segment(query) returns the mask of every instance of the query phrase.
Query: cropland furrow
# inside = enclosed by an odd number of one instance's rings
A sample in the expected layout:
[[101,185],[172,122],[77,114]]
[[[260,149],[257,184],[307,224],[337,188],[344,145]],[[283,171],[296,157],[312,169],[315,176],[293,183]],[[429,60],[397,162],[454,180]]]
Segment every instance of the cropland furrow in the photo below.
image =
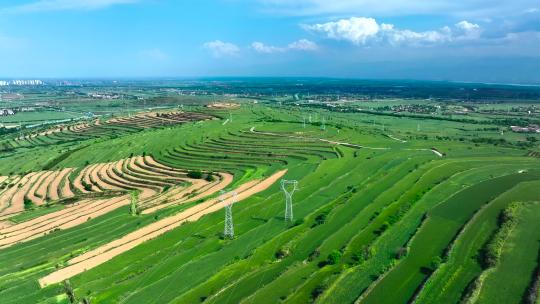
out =
[[24,201],[26,196],[28,192],[33,186],[36,181],[40,178],[43,172],[38,172],[34,173],[31,173],[22,178],[21,180],[15,188],[14,192],[10,198],[9,197],[8,206],[4,205],[0,212],[0,215],[14,213],[24,211],[25,207]]
[[[435,208],[428,212],[427,219],[422,228],[418,231],[406,257],[395,267],[367,294],[363,295],[362,302],[367,303],[377,303],[384,302],[405,303],[412,297],[414,292],[427,277],[429,273],[426,269],[437,270],[432,261],[437,257],[441,258],[445,250],[452,242],[453,238],[478,209],[491,200],[522,181],[535,179],[540,177],[532,174],[513,174],[493,179],[476,184],[456,194],[440,204]],[[395,295],[383,292],[389,288],[396,291]]]
[[446,260],[429,278],[416,300],[417,303],[450,302],[458,302],[468,283],[472,281],[475,277],[479,276],[482,270],[480,265],[477,260],[478,253],[483,245],[487,240],[497,229],[499,213],[510,203],[515,200],[529,200],[533,192],[523,192],[523,184],[521,184],[498,197],[475,214],[473,218],[460,233],[449,252]]
[[204,160],[206,159],[189,158],[183,157],[176,155],[171,154],[167,154],[160,157],[160,159],[164,164],[179,168],[192,169],[196,169],[208,171],[214,170],[225,171],[243,170],[248,169],[256,170],[258,166],[247,164],[243,164],[235,162],[228,162],[220,160],[219,162]]
[[[129,204],[129,198],[126,196],[102,201],[97,201],[80,205],[76,208],[70,208],[75,212],[62,213],[60,217],[52,212],[53,218],[36,223],[27,229],[9,234],[3,235],[0,241],[0,248],[5,248],[24,241],[24,242],[44,236],[53,231],[75,227],[95,217],[98,217],[114,210],[122,206]],[[82,209],[78,207],[82,205]]]
[[519,216],[515,219],[517,222],[502,246],[499,260],[494,268],[488,273],[483,282],[478,298],[479,303],[521,303],[526,293],[537,264],[537,256],[540,249],[540,229],[538,229],[538,221],[540,214],[540,192],[532,190],[540,188],[540,182],[524,184],[516,192],[517,197],[513,197],[514,202],[519,201]]
[[[327,205],[310,213],[305,225],[312,226],[299,235],[300,237],[290,240],[281,247],[286,247],[296,255],[299,249],[303,254],[298,257],[283,257],[276,266],[272,266],[272,276],[266,275],[258,280],[258,286],[253,286],[253,294],[245,294],[240,297],[232,296],[232,301],[239,301],[244,297],[244,302],[252,302],[265,298],[271,302],[277,301],[285,295],[291,293],[308,275],[320,269],[318,265],[331,251],[321,247],[343,227],[343,223],[349,222],[351,218],[357,217],[363,208],[369,204],[370,199],[366,199],[367,205],[357,199],[367,194],[366,189],[368,183],[379,184],[381,177],[388,174],[388,170],[393,173],[400,167],[404,159],[398,158],[388,162],[375,162],[363,164],[363,168],[375,170],[370,172],[375,172],[374,176],[368,176],[367,172],[344,178],[353,189],[346,190],[341,200],[336,201],[334,206]],[[212,298],[213,303],[229,298],[221,295],[229,293],[240,288],[249,277],[247,277],[230,284],[226,290],[222,290],[219,297]],[[309,234],[326,234],[326,240],[322,239],[315,244],[311,244]],[[309,206],[300,207],[305,212],[309,212]],[[230,273],[233,269],[225,269],[224,274]],[[312,251],[302,250],[307,245]],[[339,244],[332,244],[337,248],[342,246]],[[216,275],[214,283],[219,282]],[[243,275],[244,270],[237,273]],[[326,215],[323,221],[321,215]],[[255,272],[257,272],[257,268],[252,268]],[[354,233],[354,229],[348,232]],[[359,196],[360,192],[364,195]]]
[[[345,270],[326,290],[320,300],[324,302],[339,303],[346,301],[353,301],[381,275],[388,266],[392,264],[395,259],[396,249],[401,247],[408,242],[410,238],[415,232],[421,221],[422,215],[429,209],[431,205],[441,201],[443,197],[448,197],[462,190],[465,183],[470,184],[479,181],[488,179],[492,176],[508,174],[508,172],[514,172],[516,166],[489,167],[484,165],[476,169],[467,169],[457,173],[448,181],[439,184],[430,191],[425,194],[401,220],[397,224],[389,226],[385,231],[370,247],[370,257],[359,265]],[[481,160],[477,163],[481,164]]]
[[191,186],[184,188],[178,188],[158,196],[142,202],[140,205],[143,209],[141,213],[146,214],[152,213],[158,210],[169,207],[174,205],[190,203],[210,196],[224,189],[232,183],[234,177],[227,173],[219,173],[219,180],[210,183],[204,180],[188,180],[191,184]]
[[34,204],[39,205],[43,204],[45,197],[39,194],[38,195],[38,191],[43,185],[46,188],[48,184],[46,182],[48,179],[53,173],[52,171],[44,171],[43,173],[42,171],[40,177],[36,180],[32,186],[28,191],[26,194],[26,198],[30,199]]
[[[336,227],[334,233],[321,243],[317,250],[317,256],[310,259],[309,263],[304,263],[297,265],[284,274],[282,282],[278,279],[259,291],[249,299],[255,301],[271,295],[279,299],[278,292],[281,286],[289,285],[289,297],[285,300],[293,303],[311,301],[313,297],[313,290],[339,273],[340,269],[346,265],[354,265],[359,262],[363,247],[370,244],[365,242],[360,248],[354,248],[353,239],[358,243],[357,233],[367,230],[366,225],[373,224],[373,220],[387,205],[405,195],[404,191],[416,183],[416,172],[407,174],[414,171],[416,166],[421,165],[421,160],[407,160],[401,159],[390,162],[380,169],[379,176],[370,177],[365,185],[359,186],[359,190],[349,200],[336,214],[330,217],[328,221],[336,221]],[[336,248],[341,248],[343,255],[341,262],[331,265],[326,263],[328,255]],[[421,167],[417,170],[420,176],[426,170]],[[297,282],[292,285],[290,281]]]
[[125,168],[129,173],[129,174],[134,176],[140,178],[158,181],[164,181],[168,183],[172,183],[175,184],[184,182],[184,179],[173,175],[169,175],[148,170],[138,164],[138,158],[131,158],[127,164]]
[[[184,148],[186,150],[192,152],[200,151],[208,153],[209,152],[215,152],[220,153],[226,155],[230,154],[237,155],[246,155],[252,157],[273,157],[282,158],[295,157],[294,155],[288,154],[283,154],[251,149],[244,149],[240,150],[231,148],[226,146],[221,146],[221,147],[202,144],[200,145],[194,145],[186,144]],[[300,158],[300,160],[308,160],[305,158]]]
[[161,176],[169,176],[173,179],[178,180],[184,180],[187,176],[187,172],[185,169],[181,170],[167,166],[150,157],[138,157],[135,162],[138,168],[147,172]]
[[[220,202],[216,199],[213,199],[193,207],[179,214],[164,219],[132,233],[118,240],[75,258],[70,261],[70,266],[57,271],[41,279],[40,284],[44,286],[61,281],[94,267],[111,259],[125,251],[135,247],[146,241],[154,238],[170,230],[179,226],[186,221],[195,221],[204,215],[208,213],[214,212],[224,207],[224,203]],[[247,198],[254,194],[264,190],[274,183],[285,174],[286,171],[282,171],[275,174],[271,177],[254,185],[248,189],[238,192],[238,200],[242,200]]]
[[[301,257],[292,257],[281,260],[276,264],[270,262],[277,258],[273,255],[282,247],[289,243],[294,236],[302,237],[303,233],[299,232],[311,231],[310,227],[317,216],[330,206],[341,203],[341,200],[335,200],[325,194],[326,192],[347,194],[351,191],[344,182],[348,180],[353,184],[357,179],[362,180],[362,176],[354,175],[350,172],[355,172],[354,167],[363,165],[351,159],[346,163],[329,164],[318,169],[316,175],[308,175],[304,185],[296,198],[295,214],[299,214],[297,218],[303,218],[305,223],[295,227],[285,233],[295,233],[288,236],[277,236],[270,241],[265,242],[269,247],[257,251],[247,260],[232,265],[226,268],[198,288],[177,299],[176,303],[204,295],[215,295],[210,298],[212,302],[228,301],[235,302],[244,297],[246,292],[252,292],[264,285],[266,281],[271,279],[276,275],[292,261],[306,257],[311,253],[310,248],[317,248],[316,243],[303,246],[291,246],[290,250],[296,255],[301,253]],[[281,213],[281,200],[275,202],[273,198],[270,203],[265,204],[264,210],[257,211],[253,210],[241,210],[249,217],[250,212],[255,212],[259,214],[256,218],[266,218],[268,214]],[[320,178],[329,179],[324,187],[313,188],[322,181],[315,182]],[[317,233],[322,233],[321,237],[325,237],[321,227],[316,228],[312,237],[317,237]],[[311,198],[323,196],[324,200],[315,200]],[[276,225],[273,218],[267,224]],[[262,273],[250,272],[256,269],[260,269]],[[235,295],[230,299],[230,293]],[[250,286],[244,290],[243,286]],[[333,171],[327,170],[333,167]]]
[[69,175],[72,170],[71,168],[67,168],[57,172],[48,189],[48,197],[53,201],[57,201],[61,196],[64,197],[64,193],[61,192],[61,185],[64,178],[68,175]]
[[205,154],[200,151],[193,152],[186,150],[183,148],[175,148],[171,153],[171,155],[176,156],[187,158],[196,159],[202,159],[212,161],[212,160],[222,162],[222,161],[233,162],[247,162],[255,165],[260,164],[265,165],[271,162],[278,163],[282,165],[286,165],[287,161],[279,159],[268,159],[248,157],[240,157],[232,156],[225,154],[212,153],[212,150]]

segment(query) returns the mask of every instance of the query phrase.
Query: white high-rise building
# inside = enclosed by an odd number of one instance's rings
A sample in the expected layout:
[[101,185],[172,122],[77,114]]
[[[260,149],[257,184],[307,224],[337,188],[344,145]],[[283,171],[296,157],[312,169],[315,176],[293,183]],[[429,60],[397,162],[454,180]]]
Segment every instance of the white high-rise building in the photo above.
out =
[[33,86],[42,85],[44,84],[42,80],[14,80],[8,81],[4,80],[0,80],[0,86],[8,86],[12,85],[17,86]]

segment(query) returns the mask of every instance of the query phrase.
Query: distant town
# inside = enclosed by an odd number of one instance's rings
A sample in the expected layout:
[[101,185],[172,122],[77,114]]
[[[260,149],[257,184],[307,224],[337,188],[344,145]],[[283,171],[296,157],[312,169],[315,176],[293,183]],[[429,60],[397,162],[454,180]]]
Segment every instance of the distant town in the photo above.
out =
[[33,86],[44,85],[44,82],[41,80],[0,80],[0,86]]

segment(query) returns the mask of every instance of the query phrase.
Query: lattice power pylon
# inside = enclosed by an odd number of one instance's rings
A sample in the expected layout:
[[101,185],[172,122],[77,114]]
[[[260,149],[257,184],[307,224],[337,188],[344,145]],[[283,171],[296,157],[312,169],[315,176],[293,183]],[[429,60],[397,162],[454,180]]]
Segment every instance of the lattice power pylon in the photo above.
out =
[[234,238],[234,228],[232,211],[232,207],[237,199],[237,193],[234,191],[230,192],[226,192],[222,191],[219,199],[221,203],[225,204],[225,216],[224,233],[224,237],[232,239]]
[[292,222],[293,218],[292,198],[294,193],[297,189],[298,185],[298,181],[294,180],[281,180],[281,187],[285,195],[286,204],[285,207],[285,221],[289,221]]

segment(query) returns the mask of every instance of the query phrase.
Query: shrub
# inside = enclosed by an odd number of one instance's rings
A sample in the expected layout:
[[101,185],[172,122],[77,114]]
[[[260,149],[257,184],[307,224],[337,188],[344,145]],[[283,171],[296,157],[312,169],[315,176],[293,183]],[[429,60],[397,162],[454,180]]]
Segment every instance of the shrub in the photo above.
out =
[[189,178],[196,179],[200,179],[204,176],[203,175],[201,171],[189,171],[187,175]]
[[325,223],[328,213],[325,212],[320,214],[315,217],[315,224],[313,226],[321,225]]
[[290,255],[290,249],[288,248],[280,248],[275,254],[276,259],[281,259],[285,258]]
[[294,222],[293,227],[301,225],[305,222],[304,218],[300,218],[298,219]]
[[400,259],[406,255],[408,251],[406,247],[400,247],[396,252],[396,256],[395,254],[396,259]]
[[35,205],[34,205],[33,201],[29,199],[29,198],[25,196],[24,199],[23,204],[24,202],[24,209],[26,210],[33,209]]
[[479,260],[480,265],[485,269],[493,267],[497,264],[502,251],[506,238],[515,225],[517,212],[520,205],[517,203],[513,203],[500,212],[498,220],[498,229],[490,238],[480,251]]
[[329,265],[333,265],[338,264],[342,256],[342,254],[340,251],[336,250],[334,250],[328,255],[327,260],[327,264]]
[[439,267],[443,260],[442,259],[440,256],[435,256],[432,260],[430,264],[430,267],[432,271],[434,271]]
[[322,285],[318,285],[312,290],[311,295],[312,299],[315,300],[321,295],[323,294],[326,289],[326,286]]
[[83,188],[87,191],[92,191],[92,187],[93,188],[92,184],[89,184],[83,181],[82,184],[83,184]]

